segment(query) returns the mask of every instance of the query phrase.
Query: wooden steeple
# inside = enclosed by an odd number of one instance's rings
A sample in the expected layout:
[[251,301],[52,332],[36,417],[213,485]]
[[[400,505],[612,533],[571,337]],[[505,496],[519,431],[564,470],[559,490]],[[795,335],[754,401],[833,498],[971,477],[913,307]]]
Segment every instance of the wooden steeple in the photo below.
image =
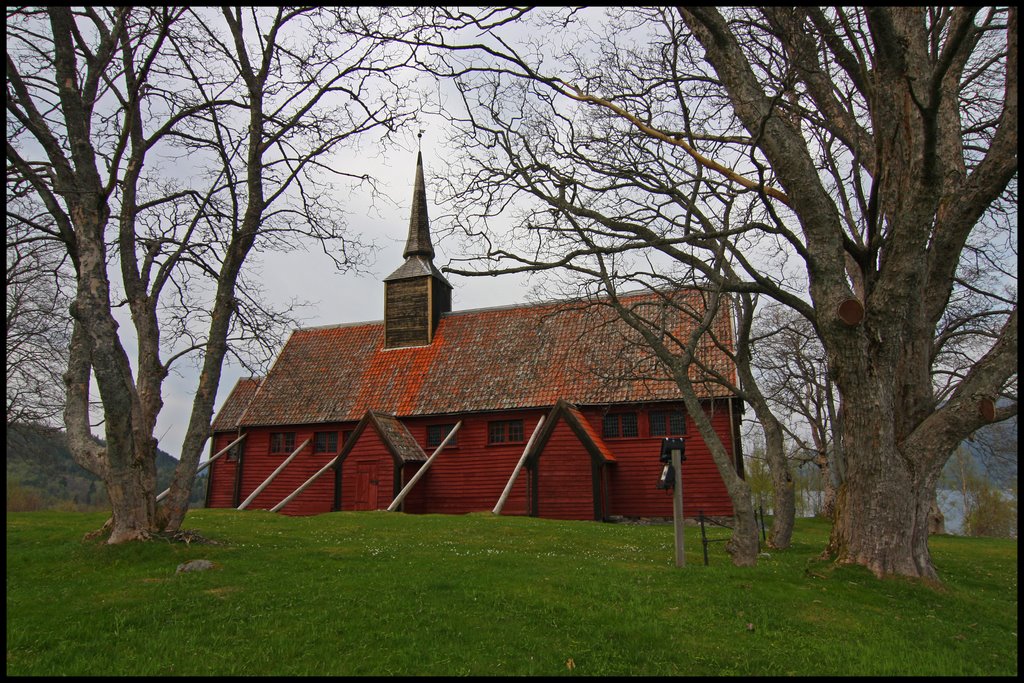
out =
[[434,250],[432,245],[428,216],[422,157],[418,153],[408,236],[403,255],[406,261],[385,280],[385,348],[398,348],[427,345],[431,343],[442,314],[451,311],[451,286],[433,263]]

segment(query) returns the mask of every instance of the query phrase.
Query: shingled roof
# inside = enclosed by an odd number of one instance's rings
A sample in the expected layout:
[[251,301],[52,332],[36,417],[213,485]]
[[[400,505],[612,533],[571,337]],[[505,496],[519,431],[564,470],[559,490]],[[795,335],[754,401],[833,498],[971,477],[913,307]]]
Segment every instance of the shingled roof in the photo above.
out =
[[[384,350],[384,327],[381,321],[295,330],[236,423],[241,426],[301,424],[358,421],[370,410],[405,417],[554,406],[560,398],[580,406],[680,399],[679,388],[638,340],[638,335],[606,306],[553,303],[453,312],[443,316],[431,345]],[[725,354],[708,342],[701,345],[701,356],[735,381],[734,369]],[[694,366],[690,371],[700,398],[730,395],[722,386],[707,382]],[[689,317],[667,306],[666,325],[677,335],[686,333],[694,325]],[[715,337],[732,344],[728,310],[720,310],[714,326]],[[673,298],[701,310],[699,292],[678,289]],[[216,420],[218,425],[231,423],[230,414],[238,410],[234,392]],[[653,305],[651,294],[624,299]]]
[[212,423],[213,431],[226,431],[236,429],[240,418],[246,408],[251,402],[263,378],[251,377],[239,379]]
[[405,426],[394,416],[368,410],[353,431],[353,435],[344,445],[339,454],[341,461],[346,458],[364,429],[372,425],[376,430],[382,441],[394,458],[402,462],[421,462],[427,460],[427,456]]
[[590,423],[582,414],[577,407],[561,398],[545,417],[546,421],[539,433],[536,441],[531,448],[527,460],[533,465],[544,451],[547,443],[560,421],[564,421],[576,434],[580,441],[595,460],[613,464],[616,460],[614,455],[597,432]]

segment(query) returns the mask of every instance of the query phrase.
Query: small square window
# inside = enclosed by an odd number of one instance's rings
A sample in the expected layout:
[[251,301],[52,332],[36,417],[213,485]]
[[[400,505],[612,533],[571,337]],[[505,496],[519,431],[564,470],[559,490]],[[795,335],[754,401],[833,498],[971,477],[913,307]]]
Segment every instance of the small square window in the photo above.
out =
[[650,432],[650,436],[677,436],[686,434],[685,417],[683,412],[675,410],[670,411],[653,411],[649,414]]
[[489,425],[489,443],[502,443],[506,440],[505,435],[506,431],[503,422],[491,422]]
[[508,430],[508,441],[513,442],[523,442],[523,420],[515,420],[507,422]]
[[629,413],[620,413],[608,414],[604,416],[602,426],[602,437],[607,438],[634,437],[638,436],[638,425],[636,413],[631,412]]
[[294,450],[295,432],[274,432],[270,434],[270,453],[274,454],[281,453],[290,453]]
[[497,421],[489,423],[488,435],[490,444],[513,443],[523,442],[523,420],[508,420],[506,421]]
[[335,430],[331,432],[316,432],[314,436],[314,454],[325,453],[336,453],[338,449],[338,434]]
[[[437,425],[428,425],[427,430],[427,447],[432,448],[438,447],[455,426],[454,424],[441,424]],[[448,442],[447,447],[452,447],[457,446],[457,434]]]

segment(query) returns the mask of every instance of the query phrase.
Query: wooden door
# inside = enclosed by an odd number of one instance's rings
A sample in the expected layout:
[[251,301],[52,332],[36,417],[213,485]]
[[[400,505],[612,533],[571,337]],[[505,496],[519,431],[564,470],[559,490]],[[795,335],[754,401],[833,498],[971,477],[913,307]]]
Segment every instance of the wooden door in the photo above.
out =
[[375,510],[378,506],[378,463],[374,461],[362,461],[357,463],[356,474],[356,488],[354,506],[354,510]]

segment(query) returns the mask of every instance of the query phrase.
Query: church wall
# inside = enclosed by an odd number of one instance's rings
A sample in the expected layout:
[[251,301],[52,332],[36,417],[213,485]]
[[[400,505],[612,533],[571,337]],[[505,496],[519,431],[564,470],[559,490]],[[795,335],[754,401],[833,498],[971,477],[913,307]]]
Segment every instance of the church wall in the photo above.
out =
[[[213,479],[209,507],[235,507],[246,499],[306,438],[311,440],[247,507],[247,509],[269,509],[275,506],[331,460],[338,452],[314,453],[313,434],[317,431],[339,431],[339,442],[342,434],[337,424],[311,426],[292,426],[246,429],[248,435],[242,443],[244,449],[240,462],[226,462],[226,455],[213,464]],[[315,514],[330,511],[333,503],[333,477],[330,469],[294,500],[281,510],[284,514],[296,515]],[[271,436],[272,432],[294,432],[294,445],[284,453],[270,453]],[[216,450],[222,448],[236,438],[235,432],[217,434],[214,439]],[[241,467],[241,478],[237,500],[234,496],[237,467]]]
[[[419,481],[407,500],[407,511],[453,514],[492,510],[496,504],[524,450],[527,442],[540,417],[545,411],[512,411],[467,415],[450,418],[412,418],[402,421],[429,457],[436,447],[427,447],[427,429],[429,425],[457,423],[461,419],[463,423],[457,435],[457,445],[447,447],[436,458],[427,474]],[[489,426],[492,421],[524,420],[522,442],[499,444],[488,443]],[[527,515],[528,473],[523,469],[520,474],[503,509],[503,515]]]
[[[608,468],[609,514],[631,517],[672,517],[672,496],[670,490],[657,489],[656,485],[663,466],[659,458],[663,436],[651,436],[650,431],[650,411],[664,409],[653,405],[636,410],[640,437],[628,438],[605,438],[605,443],[615,455],[616,464]],[[683,491],[684,515],[694,517],[701,511],[710,516],[731,516],[733,512],[731,502],[713,459],[691,416],[686,416],[686,460],[683,464]],[[719,401],[713,406],[705,403],[705,409],[727,452],[732,453],[732,437],[727,403]],[[601,434],[603,414],[607,411],[599,409],[588,409],[583,412],[597,433]]]
[[568,424],[563,419],[555,428],[538,459],[535,473],[537,498],[536,505],[537,515],[544,518],[578,520],[595,520],[593,465],[591,455]]
[[387,509],[398,492],[395,481],[395,462],[393,456],[374,427],[368,424],[341,465],[341,510],[348,511]]
[[[426,444],[428,426],[463,421],[455,446],[447,446],[405,499],[404,512],[458,514],[493,510],[544,410],[481,413],[447,417],[412,417],[401,420],[429,457],[435,448]],[[636,412],[639,435],[632,437],[602,439],[616,460],[605,467],[606,487],[605,514],[615,516],[640,517],[671,517],[672,495],[655,487],[662,468],[659,458],[662,436],[651,436],[649,411],[664,409],[664,404],[580,409],[596,434],[601,435],[605,413]],[[593,480],[589,453],[564,421],[559,424],[540,457],[538,472],[538,513],[541,517],[594,519]],[[421,464],[406,463],[396,484],[393,457],[374,429],[368,425],[341,468],[341,510],[368,506],[370,480],[377,481],[375,509],[385,509]],[[732,516],[732,506],[718,471],[691,417],[686,416],[687,458],[683,465],[684,506],[686,515]],[[354,425],[336,425],[251,428],[245,444],[240,502],[288,456],[268,453],[271,431],[296,431],[295,446],[318,430],[337,430],[340,450],[344,432]],[[310,443],[249,507],[272,508],[332,458],[333,454],[313,454]],[[332,468],[283,510],[287,514],[318,514],[333,509],[335,475]],[[236,464],[223,457],[214,463],[208,507],[231,507]],[[531,472],[523,468],[502,513],[508,515],[528,515],[531,510]],[[726,401],[705,407],[728,452],[732,449],[732,425]],[[522,441],[500,444],[489,443],[489,423],[523,420]],[[215,435],[215,452],[235,439],[235,431]]]
[[[206,504],[207,508],[219,508],[234,507],[233,500],[233,495],[235,476],[238,464],[236,459],[231,459],[230,454],[224,454],[213,463],[210,467]],[[239,435],[235,432],[221,432],[213,436],[210,455],[217,453],[235,440]],[[236,447],[240,449],[244,446],[244,441]]]

